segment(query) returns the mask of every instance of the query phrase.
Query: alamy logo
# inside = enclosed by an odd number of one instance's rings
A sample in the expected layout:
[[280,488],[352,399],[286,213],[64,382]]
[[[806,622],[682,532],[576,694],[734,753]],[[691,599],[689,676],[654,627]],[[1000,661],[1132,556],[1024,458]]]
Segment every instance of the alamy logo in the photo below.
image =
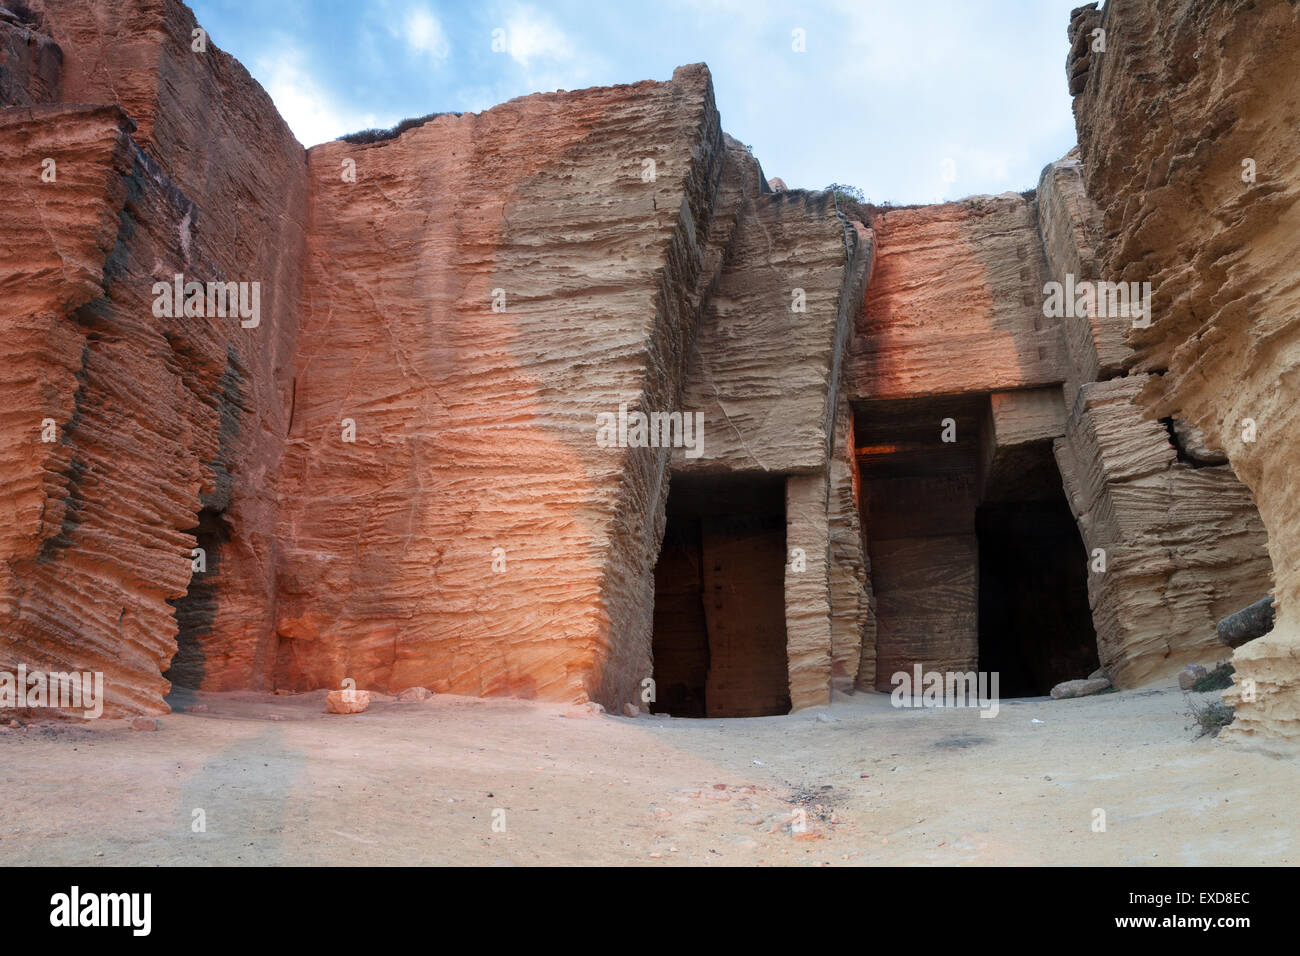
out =
[[891,676],[891,684],[895,685],[891,695],[891,706],[903,708],[979,707],[981,718],[995,718],[999,710],[999,672],[923,672],[920,664],[915,664],[913,674],[898,671]]
[[69,893],[56,893],[51,898],[50,924],[55,927],[131,927],[135,936],[149,936],[151,929],[151,893],[95,893],[81,894],[78,886],[73,885]]
[[16,673],[0,670],[0,708],[52,708],[83,711],[83,716],[88,719],[98,718],[103,713],[103,672],[51,672],[47,674],[39,671],[27,672],[26,665],[21,664]]
[[1074,274],[1067,274],[1065,283],[1050,281],[1044,285],[1043,316],[1050,318],[1079,318],[1091,316],[1110,318],[1132,318],[1134,328],[1148,328],[1151,323],[1151,304],[1152,286],[1151,282],[1095,282],[1088,280],[1076,282]]
[[610,411],[596,414],[598,447],[680,447],[685,449],[685,457],[690,459],[699,458],[703,451],[703,413],[654,412],[647,415],[640,411],[629,412],[627,404],[621,403],[617,416]]
[[240,317],[242,328],[256,328],[260,323],[260,282],[185,282],[183,274],[175,274],[171,283],[161,281],[154,284],[151,291],[155,298],[152,307],[153,315],[159,318],[202,317]]

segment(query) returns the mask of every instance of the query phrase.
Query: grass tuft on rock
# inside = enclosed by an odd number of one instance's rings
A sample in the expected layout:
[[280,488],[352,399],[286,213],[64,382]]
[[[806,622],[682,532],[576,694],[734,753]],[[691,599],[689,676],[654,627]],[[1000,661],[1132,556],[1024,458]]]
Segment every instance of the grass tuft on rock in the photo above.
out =
[[1232,676],[1235,672],[1235,668],[1230,664],[1225,663],[1220,665],[1204,677],[1195,682],[1192,687],[1193,692],[1206,692],[1224,690],[1232,685]]
[[462,116],[460,112],[438,112],[419,117],[406,119],[389,129],[368,129],[338,137],[343,141],[356,145],[362,145],[394,139],[406,131],[423,125],[433,119],[443,115]]

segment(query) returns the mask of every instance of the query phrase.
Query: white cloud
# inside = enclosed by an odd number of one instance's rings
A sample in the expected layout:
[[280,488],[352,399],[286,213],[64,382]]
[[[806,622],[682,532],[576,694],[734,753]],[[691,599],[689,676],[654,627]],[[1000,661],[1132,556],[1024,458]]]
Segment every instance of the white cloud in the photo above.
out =
[[256,65],[256,74],[270,96],[279,112],[300,142],[306,146],[316,145],[362,129],[379,127],[384,128],[394,125],[396,120],[378,117],[374,113],[349,110],[334,103],[319,83],[303,65],[301,50],[279,50],[274,58],[262,58]]
[[576,55],[574,45],[567,35],[552,21],[531,7],[517,6],[506,20],[506,52],[517,62],[526,68],[535,60],[569,61]]
[[439,20],[429,8],[421,6],[414,6],[408,9],[402,21],[402,30],[393,29],[394,35],[402,36],[410,47],[418,52],[427,54],[433,59],[438,61],[445,60],[450,52],[450,44]]

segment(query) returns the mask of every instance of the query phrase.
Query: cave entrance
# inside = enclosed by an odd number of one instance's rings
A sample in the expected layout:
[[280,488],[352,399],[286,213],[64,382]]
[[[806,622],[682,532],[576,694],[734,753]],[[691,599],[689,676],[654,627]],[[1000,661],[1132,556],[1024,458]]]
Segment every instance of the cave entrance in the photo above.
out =
[[188,532],[196,537],[196,548],[201,549],[203,567],[192,572],[190,583],[185,597],[170,600],[178,623],[177,651],[163,677],[179,687],[199,689],[205,675],[205,656],[203,645],[211,633],[216,611],[219,565],[221,548],[231,537],[223,512],[209,508],[200,510],[197,526]]
[[1065,495],[1050,445],[1022,450],[1017,479],[1010,487],[990,487],[975,516],[979,561],[979,670],[999,673],[1001,697],[1045,696],[1060,681],[1086,677],[1100,666],[1088,594],[1086,551]]
[[942,396],[854,403],[855,447],[862,490],[862,515],[876,609],[876,690],[889,692],[896,686],[892,678],[920,664],[924,672],[998,671],[1000,697],[1044,695],[1059,681],[1086,676],[1098,667],[1096,640],[1088,598],[1086,553],[1067,501],[1052,449],[1052,435],[1059,434],[1064,412],[1056,387],[1005,393]]
[[656,697],[650,711],[681,717],[744,717],[786,714],[790,709],[784,601],[785,538],[784,478],[672,478],[664,540],[656,568],[652,648]]

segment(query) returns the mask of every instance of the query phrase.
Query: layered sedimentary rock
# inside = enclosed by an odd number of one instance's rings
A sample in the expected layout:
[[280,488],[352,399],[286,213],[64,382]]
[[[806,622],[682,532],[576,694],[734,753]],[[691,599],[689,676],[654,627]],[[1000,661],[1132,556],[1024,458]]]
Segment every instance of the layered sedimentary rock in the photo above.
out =
[[846,386],[842,389],[833,444],[834,451],[829,474],[829,582],[831,606],[831,683],[833,689],[850,692],[859,684],[869,686],[875,682],[876,622],[870,585],[869,560],[861,523],[861,484],[854,453],[852,409],[847,400]]
[[[681,474],[759,472],[804,487],[788,537],[811,536],[812,561],[774,635],[794,634],[790,662],[780,647],[777,696],[815,704],[829,695],[833,639],[850,680],[867,622],[862,562],[850,539],[829,550],[830,514],[848,539],[856,516],[842,448],[832,504],[829,481],[842,357],[869,260],[869,235],[850,227],[825,194],[772,193],[747,149],[722,134],[706,68],[681,68],[671,81],[523,98],[476,116],[443,115],[392,139],[300,149],[257,84],[202,34],[187,8],[173,0],[79,4],[48,1],[0,19],[0,84],[7,110],[0,131],[12,145],[13,267],[6,276],[8,344],[25,371],[8,384],[15,423],[5,464],[11,514],[4,610],[14,661],[106,670],[112,709],[161,710],[168,678],[208,689],[358,685],[630,702],[651,673],[652,583],[670,479],[668,446],[600,437],[600,417],[697,411],[708,421],[704,456],[677,454]],[[175,281],[258,287],[258,315],[210,315],[156,310],[156,286]],[[775,706],[738,671],[720,661],[712,686],[732,711]],[[708,554],[746,553],[727,528],[706,523]],[[718,633],[735,627],[737,608],[710,609]],[[842,597],[832,638],[831,566]],[[60,166],[58,180],[40,181],[45,158]],[[39,240],[24,225],[37,215],[47,227]]]
[[[1088,193],[1102,208],[1106,241],[1099,259],[1109,278],[1153,283],[1154,315],[1149,328],[1132,330],[1133,370],[1152,373],[1142,400],[1150,415],[1180,418],[1202,430],[1209,444],[1226,452],[1234,471],[1252,492],[1266,531],[1276,579],[1277,625],[1271,633],[1235,652],[1236,686],[1227,696],[1238,710],[1225,739],[1300,738],[1300,499],[1291,487],[1300,425],[1293,399],[1300,362],[1300,286],[1294,280],[1300,249],[1300,154],[1294,104],[1300,95],[1300,9],[1284,0],[1217,2],[1209,0],[1112,0],[1100,12],[1094,4],[1075,11],[1071,25],[1074,108]],[[1095,30],[1104,30],[1105,52],[1093,50]]]
[[[28,392],[7,406],[22,423],[19,445],[40,443],[41,451],[19,458],[18,482],[40,492],[15,496],[16,532],[6,544],[4,663],[105,672],[106,713],[165,710],[163,672],[173,665],[178,625],[194,571],[195,530],[206,508],[243,527],[240,547],[206,561],[207,572],[226,572],[220,598],[192,610],[190,624],[203,629],[229,608],[238,625],[265,634],[271,616],[269,515],[275,496],[266,477],[280,440],[273,424],[283,412],[277,370],[291,344],[298,282],[294,252],[301,249],[305,182],[301,151],[261,90],[233,60],[216,50],[190,54],[192,18],[180,4],[139,4],[98,8],[69,4],[32,4],[34,15],[0,20],[4,49],[12,52],[18,39],[36,54],[36,68],[25,72],[27,95],[9,94],[3,118],[14,209],[3,220],[10,257],[4,270],[6,343]],[[178,274],[188,281],[260,282],[259,329],[245,329],[237,316],[213,319],[158,309],[154,283],[172,284]],[[104,107],[24,105],[54,96]],[[11,92],[22,75],[6,57],[6,85]],[[41,345],[20,346],[21,329],[39,335]],[[194,123],[193,108],[203,105],[204,123]]]
[[851,688],[862,653],[863,634],[870,628],[870,611],[850,454],[850,414],[843,397],[842,361],[871,264],[872,238],[866,227],[850,225],[837,211],[829,194],[792,190],[754,196],[745,201],[720,279],[690,354],[683,403],[685,413],[702,415],[706,431],[701,455],[673,450],[674,480],[715,475],[786,475],[786,524],[785,617],[790,699],[795,708],[828,703],[832,682]]
[[796,707],[829,703],[831,686],[833,655],[829,573],[830,542],[827,509],[827,478],[822,474],[793,476],[786,484],[787,545],[803,561],[789,560],[786,565],[784,583],[786,638],[792,705]]
[[[1075,282],[1091,282],[1101,279],[1098,250],[1103,238],[1100,210],[1086,192],[1082,177],[1082,164],[1074,150],[1061,160],[1048,164],[1042,172],[1036,191],[1036,216],[1051,279],[1064,284],[1071,275]],[[1067,402],[1072,402],[1079,385],[1121,374],[1130,353],[1125,341],[1127,321],[1121,317],[1104,315],[1099,309],[1062,323],[1066,362],[1065,373],[1065,394]]]
[[1001,390],[1059,383],[1064,378],[1058,326],[1042,314],[1041,288],[1047,276],[1042,244],[1036,228],[1033,203],[1014,193],[938,205],[894,210],[875,216],[876,258],[849,354],[850,395],[854,401]]
[[1089,557],[1089,591],[1101,663],[1117,686],[1128,687],[1174,673],[1190,663],[1211,663],[1224,656],[1214,626],[1221,617],[1249,603],[1270,570],[1262,527],[1249,493],[1226,465],[1199,467],[1179,459],[1165,424],[1141,417],[1134,403],[1148,377],[1137,375],[1083,386],[1064,437],[1056,442],[1056,452]]
[[[1293,72],[1259,73],[1260,55],[1295,63],[1300,31],[1291,5],[1127,0],[1075,12],[1070,65],[1081,151],[1046,167],[1036,192],[877,212],[867,224],[848,223],[828,194],[786,189],[722,130],[706,67],[681,67],[670,81],[525,97],[473,116],[439,115],[396,136],[302,149],[243,67],[209,43],[177,0],[38,0],[0,19],[0,146],[5,150],[0,320],[13,372],[3,385],[0,667],[105,671],[109,713],[162,711],[169,680],[210,689],[338,686],[598,700],[620,710],[658,678],[670,712],[747,716],[827,703],[834,688],[889,687],[898,669],[999,670],[1026,690],[1092,671],[1094,646],[1121,687],[1215,656],[1213,621],[1255,600],[1269,585],[1263,526],[1278,574],[1278,628],[1239,650],[1238,735],[1297,733],[1297,518],[1285,471],[1296,422],[1285,400],[1300,353],[1293,322],[1297,236]],[[1044,309],[1048,281],[1152,281],[1156,321],[1144,328],[1102,310],[1061,316]],[[249,316],[158,304],[177,280],[257,295]],[[638,437],[626,420],[643,414],[677,432]],[[1076,577],[1103,551],[1106,571]]]
[[1118,686],[1126,687],[1169,676],[1188,663],[1211,662],[1220,654],[1208,623],[1224,607],[1265,587],[1269,572],[1263,531],[1249,493],[1227,466],[1206,449],[1183,421],[1156,422],[1138,400],[1147,376],[1122,377],[1132,356],[1125,336],[1147,318],[1121,314],[1104,294],[1091,299],[1081,292],[1109,279],[1098,259],[1103,229],[1099,207],[1083,191],[1081,165],[1073,153],[1043,169],[1038,191],[1038,219],[1052,280],[1073,303],[1062,323],[1066,362],[1064,391],[1070,414],[1055,444],[1055,458],[1087,551],[1089,599],[1101,663]]
[[692,458],[682,450],[673,450],[673,471],[685,475],[716,472],[823,473],[829,460],[841,362],[871,257],[870,232],[857,233],[836,211],[830,194],[792,190],[755,196],[746,201],[719,283],[692,350],[683,402],[685,411],[703,413],[708,430],[703,456]]
[[0,7],[0,105],[29,105],[58,102],[60,84],[62,77],[62,51],[50,36],[40,29],[38,20],[30,15],[21,15]]
[[[360,685],[387,688],[426,684],[439,691],[627,702],[650,674],[651,572],[662,529],[668,448],[601,447],[597,415],[678,409],[686,354],[703,297],[716,276],[726,235],[710,236],[724,166],[739,189],[750,166],[725,149],[706,69],[683,69],[670,82],[529,97],[475,115],[443,116],[392,140],[359,147],[337,141],[309,152],[313,199],[304,318],[300,329],[293,420],[283,471],[285,498],[279,528],[279,683],[298,688],[355,678]],[[655,162],[655,177],[643,179],[644,158]]]
[[[877,639],[874,687],[888,689],[891,675],[918,663],[936,670],[1000,669],[1009,692],[1045,692],[1054,682],[1091,671],[1099,658],[1118,683],[1126,687],[1171,674],[1188,661],[1213,659],[1215,615],[1254,593],[1268,574],[1262,531],[1246,488],[1191,437],[1175,450],[1170,435],[1188,433],[1182,422],[1156,423],[1135,400],[1144,381],[1122,377],[1131,354],[1123,338],[1134,320],[1088,301],[1076,311],[1073,290],[1101,279],[1102,224],[1097,206],[1084,192],[1080,162],[1073,154],[1046,167],[1034,196],[983,197],[939,206],[887,211],[875,217],[876,262],[850,353],[850,385],[865,498],[863,525],[871,556]],[[1091,554],[1107,554],[1107,570],[1082,577]],[[1052,295],[1070,298],[1070,309],[1053,308]],[[1055,619],[1041,616],[1044,599],[1058,609]],[[1026,602],[1026,589],[1043,596]]]
[[868,548],[876,648],[869,667],[861,660],[857,685],[889,691],[894,673],[909,672],[914,664],[941,671],[975,669],[979,660],[979,549],[974,518],[981,501],[982,454],[996,440],[988,424],[991,393],[1056,387],[1063,378],[1064,361],[1059,325],[1042,314],[1040,289],[1048,273],[1032,201],[1014,193],[931,206],[890,210],[873,217],[876,256],[848,356],[847,386],[855,424],[856,457],[862,481],[862,528]]

